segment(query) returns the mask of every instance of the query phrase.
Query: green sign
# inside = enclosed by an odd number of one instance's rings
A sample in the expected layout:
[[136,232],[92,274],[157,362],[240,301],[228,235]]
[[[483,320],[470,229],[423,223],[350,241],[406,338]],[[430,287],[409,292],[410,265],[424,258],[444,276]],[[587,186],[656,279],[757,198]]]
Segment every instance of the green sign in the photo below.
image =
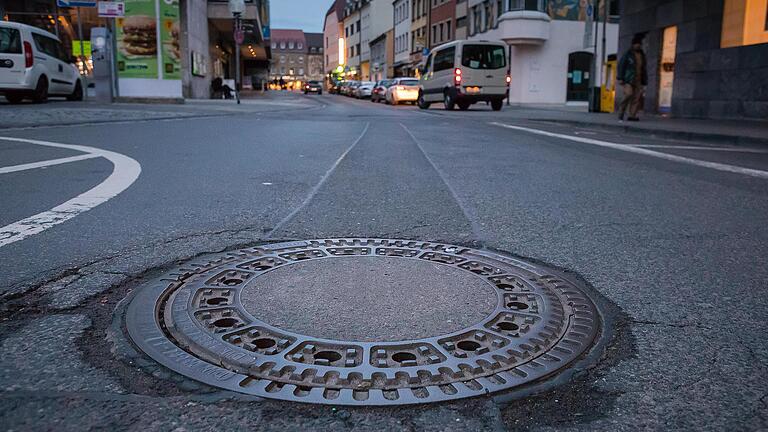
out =
[[160,0],[160,19],[161,33],[163,73],[163,79],[181,79],[181,57],[179,15],[179,0]]
[[145,78],[154,79],[158,78],[158,49],[156,5],[156,0],[125,0],[125,17],[116,19],[117,27],[116,37],[117,41],[117,59],[118,73],[121,78]]
[[[77,57],[81,56],[81,41],[77,40],[72,40],[72,54]],[[86,57],[91,57],[91,41],[84,41],[82,48],[83,48],[83,52]]]

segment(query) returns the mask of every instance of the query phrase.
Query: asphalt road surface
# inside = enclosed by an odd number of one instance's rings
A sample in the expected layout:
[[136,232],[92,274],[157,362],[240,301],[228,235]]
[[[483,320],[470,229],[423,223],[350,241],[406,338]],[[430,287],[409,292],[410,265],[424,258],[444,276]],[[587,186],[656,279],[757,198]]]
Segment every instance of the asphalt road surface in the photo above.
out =
[[[0,425],[4,430],[605,430],[766,430],[768,422],[768,148],[738,148],[626,136],[541,122],[524,122],[479,105],[468,112],[421,111],[412,106],[391,107],[329,95],[278,94],[251,111],[177,108],[174,115],[127,116],[76,126],[33,127],[34,107],[0,107],[0,123],[15,114],[19,128],[0,129]],[[432,240],[502,251],[572,272],[595,290],[606,305],[614,336],[599,361],[545,392],[522,398],[486,397],[439,404],[394,408],[346,408],[261,400],[205,387],[156,365],[149,357],[131,354],[114,308],[140,283],[185,259],[275,240],[354,236]]]

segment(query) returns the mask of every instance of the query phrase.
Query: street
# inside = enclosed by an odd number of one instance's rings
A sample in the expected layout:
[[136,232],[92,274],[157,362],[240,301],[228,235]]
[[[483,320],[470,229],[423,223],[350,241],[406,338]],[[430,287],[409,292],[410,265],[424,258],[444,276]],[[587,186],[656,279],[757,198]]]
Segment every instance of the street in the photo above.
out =
[[[215,102],[151,107],[120,105],[104,110],[51,102],[40,115],[32,105],[0,105],[0,422],[3,430],[587,430],[763,430],[768,428],[768,301],[768,146],[701,143],[518,118],[514,106],[495,113],[483,103],[465,111],[444,111],[440,103],[425,111],[413,105],[391,106],[338,96],[273,92],[269,98],[233,109]],[[552,383],[524,392],[502,393],[437,403],[384,407],[353,407],[275,401],[210,387],[163,367],[133,344],[125,328],[125,298],[170,270],[201,257],[282,241],[357,237],[430,241],[501,253],[559,270],[584,286],[603,316],[605,339],[588,360],[548,378]],[[363,332],[382,310],[356,307],[356,299],[321,295],[283,304],[294,321],[310,320],[320,333],[334,333],[335,320]],[[441,294],[429,292],[423,300],[428,305]],[[446,314],[472,308],[453,305]],[[443,331],[436,321],[423,328]],[[67,115],[82,109],[88,116]]]

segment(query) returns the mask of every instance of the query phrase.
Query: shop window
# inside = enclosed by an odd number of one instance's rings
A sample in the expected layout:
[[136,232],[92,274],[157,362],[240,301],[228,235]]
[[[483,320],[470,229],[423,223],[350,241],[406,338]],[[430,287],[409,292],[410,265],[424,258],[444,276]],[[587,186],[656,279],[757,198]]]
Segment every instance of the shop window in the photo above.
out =
[[723,48],[768,43],[768,1],[764,0],[726,0],[724,5],[722,31],[721,36],[721,47]]

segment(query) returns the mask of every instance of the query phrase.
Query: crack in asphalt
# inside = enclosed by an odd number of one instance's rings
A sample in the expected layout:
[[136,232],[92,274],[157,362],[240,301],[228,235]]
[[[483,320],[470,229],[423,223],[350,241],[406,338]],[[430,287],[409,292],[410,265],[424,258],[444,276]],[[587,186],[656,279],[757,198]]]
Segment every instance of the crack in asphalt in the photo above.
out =
[[669,323],[659,321],[641,320],[632,320],[632,324],[643,325],[656,325],[672,327],[677,328],[695,328],[709,330],[713,328],[699,323],[691,322]]

